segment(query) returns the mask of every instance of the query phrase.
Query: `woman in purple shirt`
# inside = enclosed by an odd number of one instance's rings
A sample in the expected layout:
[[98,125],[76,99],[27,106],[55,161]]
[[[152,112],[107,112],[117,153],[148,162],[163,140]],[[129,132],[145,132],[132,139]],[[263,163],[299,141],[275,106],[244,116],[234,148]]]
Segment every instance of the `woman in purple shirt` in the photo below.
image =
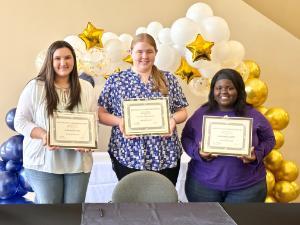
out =
[[[209,100],[196,111],[187,122],[182,133],[182,140],[183,148],[191,158],[188,167],[185,190],[189,202],[263,202],[266,196],[267,192],[265,176],[266,172],[263,162],[263,158],[274,148],[275,140],[272,128],[266,118],[254,108],[246,103],[246,95],[244,83],[239,73],[231,69],[223,69],[216,73],[212,80],[210,88]],[[253,118],[252,145],[251,156],[236,157],[232,156],[218,156],[207,153],[200,152],[202,137],[202,123],[204,115],[217,116],[240,117],[246,117]]]

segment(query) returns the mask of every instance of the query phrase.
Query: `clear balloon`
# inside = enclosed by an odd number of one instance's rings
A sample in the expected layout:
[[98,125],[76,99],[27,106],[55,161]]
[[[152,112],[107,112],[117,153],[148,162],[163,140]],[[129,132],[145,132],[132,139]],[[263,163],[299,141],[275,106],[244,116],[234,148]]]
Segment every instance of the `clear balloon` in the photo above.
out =
[[193,78],[188,84],[188,86],[192,93],[196,95],[197,96],[206,97],[208,96],[210,84],[209,79],[201,77],[195,77],[197,78]]
[[8,127],[14,131],[15,131],[14,124],[14,119],[16,111],[16,108],[13,108],[7,112],[5,119],[5,121]]

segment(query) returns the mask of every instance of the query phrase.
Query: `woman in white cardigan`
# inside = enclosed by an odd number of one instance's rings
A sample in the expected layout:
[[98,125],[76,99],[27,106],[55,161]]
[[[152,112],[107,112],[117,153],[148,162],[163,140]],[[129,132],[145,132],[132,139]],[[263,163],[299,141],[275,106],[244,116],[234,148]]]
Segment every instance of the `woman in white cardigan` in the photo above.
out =
[[67,149],[56,147],[51,147],[47,145],[47,126],[49,117],[51,117],[55,111],[80,112],[94,112],[96,109],[95,97],[93,87],[86,81],[79,79],[78,76],[75,53],[71,45],[64,41],[55,41],[49,48],[42,68],[39,74],[27,84],[20,96],[14,121],[15,129],[24,136],[23,147],[23,164],[26,176],[36,195],[36,203],[79,203],[84,202],[87,187],[92,164],[92,159],[91,150],[79,148],[73,149]]

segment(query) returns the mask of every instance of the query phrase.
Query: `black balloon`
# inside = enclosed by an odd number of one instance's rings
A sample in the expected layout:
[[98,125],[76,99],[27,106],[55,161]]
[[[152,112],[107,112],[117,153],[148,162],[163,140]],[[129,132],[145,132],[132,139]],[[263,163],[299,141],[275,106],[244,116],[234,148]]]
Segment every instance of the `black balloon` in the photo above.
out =
[[89,75],[85,73],[81,73],[79,76],[79,78],[87,81],[94,87],[95,86],[95,82],[92,76]]
[[12,160],[21,162],[20,161],[22,160],[23,152],[23,142],[24,136],[20,135],[15,135],[10,138],[0,146],[0,155],[3,160],[6,161]]
[[16,111],[16,108],[12,108],[14,109],[9,110],[6,115],[5,119],[7,126],[11,129],[15,131],[14,124],[14,119]]

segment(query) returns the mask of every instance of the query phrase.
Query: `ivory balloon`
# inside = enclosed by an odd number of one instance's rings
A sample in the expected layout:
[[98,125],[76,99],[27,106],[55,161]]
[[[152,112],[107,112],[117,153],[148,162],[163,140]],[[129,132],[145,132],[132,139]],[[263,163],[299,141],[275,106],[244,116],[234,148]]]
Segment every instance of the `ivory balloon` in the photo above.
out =
[[215,16],[209,16],[211,17],[207,17],[202,20],[200,25],[201,31],[202,36],[203,34],[204,39],[209,41],[214,42],[228,41],[230,37],[230,32],[229,27],[227,23],[223,18]]
[[209,5],[205,4],[206,3],[198,2],[200,3],[196,3],[191,6],[190,7],[187,11],[186,16],[187,18],[191,19],[196,22],[199,23],[205,18],[211,16],[213,16],[213,11],[210,7]]

